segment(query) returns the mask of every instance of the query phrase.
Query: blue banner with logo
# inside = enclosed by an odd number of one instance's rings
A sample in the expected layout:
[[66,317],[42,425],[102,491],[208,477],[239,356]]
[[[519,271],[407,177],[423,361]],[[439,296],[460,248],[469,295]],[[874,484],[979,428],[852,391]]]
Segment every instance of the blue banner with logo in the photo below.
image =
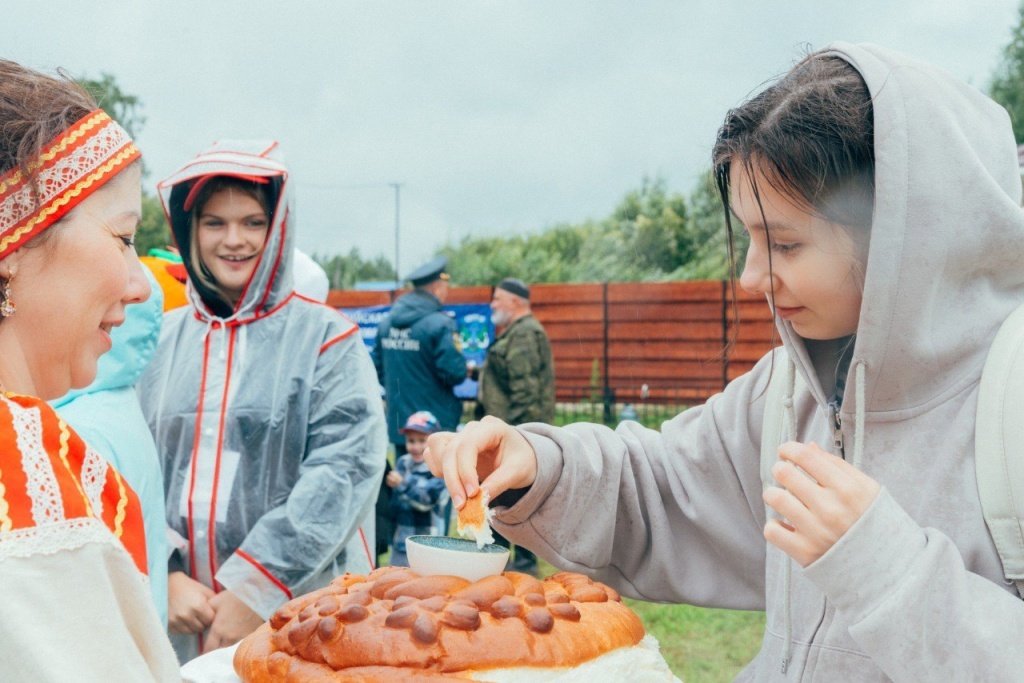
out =
[[[457,342],[468,364],[482,366],[489,346],[495,335],[494,325],[491,321],[491,311],[488,304],[455,304],[444,306],[444,311],[456,321],[458,332]],[[379,306],[338,309],[359,325],[362,338],[368,350],[372,352],[379,325],[392,308],[389,304]],[[476,399],[478,384],[476,380],[468,379],[454,389],[455,395],[463,399]]]

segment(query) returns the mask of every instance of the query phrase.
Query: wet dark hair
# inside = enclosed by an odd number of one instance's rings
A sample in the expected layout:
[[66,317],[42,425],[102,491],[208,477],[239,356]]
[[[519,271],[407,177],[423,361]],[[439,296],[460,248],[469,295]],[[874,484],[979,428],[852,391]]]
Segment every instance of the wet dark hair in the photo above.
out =
[[[733,301],[737,271],[735,243],[730,212],[730,173],[734,164],[742,166],[752,185],[753,195],[764,217],[755,172],[773,188],[800,208],[847,229],[862,259],[866,260],[874,203],[874,152],[873,109],[870,92],[858,71],[842,58],[819,53],[802,58],[785,76],[739,107],[728,111],[713,149],[713,171],[725,214]],[[769,249],[769,271],[773,266]],[[774,290],[770,295],[774,306]]]

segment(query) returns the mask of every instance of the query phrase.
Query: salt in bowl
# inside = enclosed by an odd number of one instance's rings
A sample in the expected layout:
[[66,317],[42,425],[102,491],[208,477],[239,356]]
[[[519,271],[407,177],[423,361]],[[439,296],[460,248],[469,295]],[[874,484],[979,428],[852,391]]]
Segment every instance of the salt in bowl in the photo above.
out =
[[504,569],[509,556],[509,549],[495,544],[487,544],[480,548],[472,540],[443,536],[416,535],[406,538],[406,550],[411,569],[422,576],[441,575],[459,576],[473,583],[488,576],[500,574]]

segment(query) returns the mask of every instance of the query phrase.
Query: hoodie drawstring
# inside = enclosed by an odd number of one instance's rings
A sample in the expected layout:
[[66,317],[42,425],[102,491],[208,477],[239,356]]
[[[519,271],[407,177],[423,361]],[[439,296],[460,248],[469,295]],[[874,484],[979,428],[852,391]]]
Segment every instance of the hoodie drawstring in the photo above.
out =
[[865,425],[865,407],[866,403],[865,390],[866,362],[862,360],[855,360],[855,421],[853,466],[858,468],[862,465]]
[[[852,465],[859,468],[863,459],[865,424],[866,393],[865,388],[866,362],[862,360],[854,360],[855,381],[854,450]],[[783,569],[784,595],[785,608],[784,615],[784,626],[785,636],[781,670],[784,675],[787,671],[792,651],[792,606],[791,601],[792,559],[787,556]],[[785,430],[783,442],[796,439],[796,419],[793,401],[795,390],[795,365],[791,360],[786,363],[786,389],[783,401],[785,421]]]
[[796,366],[790,359],[786,365],[785,388],[785,392],[783,400],[783,404],[785,420],[785,432],[783,436],[783,442],[795,440],[797,432],[796,419],[793,401],[795,390]]
[[[795,440],[797,436],[796,418],[793,400],[795,389],[796,365],[791,359],[786,362],[785,391],[783,402],[783,412],[785,420],[785,427],[782,442]],[[785,610],[784,615],[784,627],[785,637],[781,671],[785,675],[791,657],[792,643],[792,619],[791,596],[792,559],[787,556],[784,563],[783,572]]]

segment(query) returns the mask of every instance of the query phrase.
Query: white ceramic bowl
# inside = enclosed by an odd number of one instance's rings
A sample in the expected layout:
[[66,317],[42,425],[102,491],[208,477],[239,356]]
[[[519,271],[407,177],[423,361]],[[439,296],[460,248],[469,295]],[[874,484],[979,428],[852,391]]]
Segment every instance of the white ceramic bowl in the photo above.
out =
[[457,576],[474,582],[486,577],[502,573],[509,556],[509,549],[495,544],[487,544],[478,549],[476,542],[465,539],[442,536],[415,535],[406,538],[406,550],[411,569],[422,576],[441,575]]

